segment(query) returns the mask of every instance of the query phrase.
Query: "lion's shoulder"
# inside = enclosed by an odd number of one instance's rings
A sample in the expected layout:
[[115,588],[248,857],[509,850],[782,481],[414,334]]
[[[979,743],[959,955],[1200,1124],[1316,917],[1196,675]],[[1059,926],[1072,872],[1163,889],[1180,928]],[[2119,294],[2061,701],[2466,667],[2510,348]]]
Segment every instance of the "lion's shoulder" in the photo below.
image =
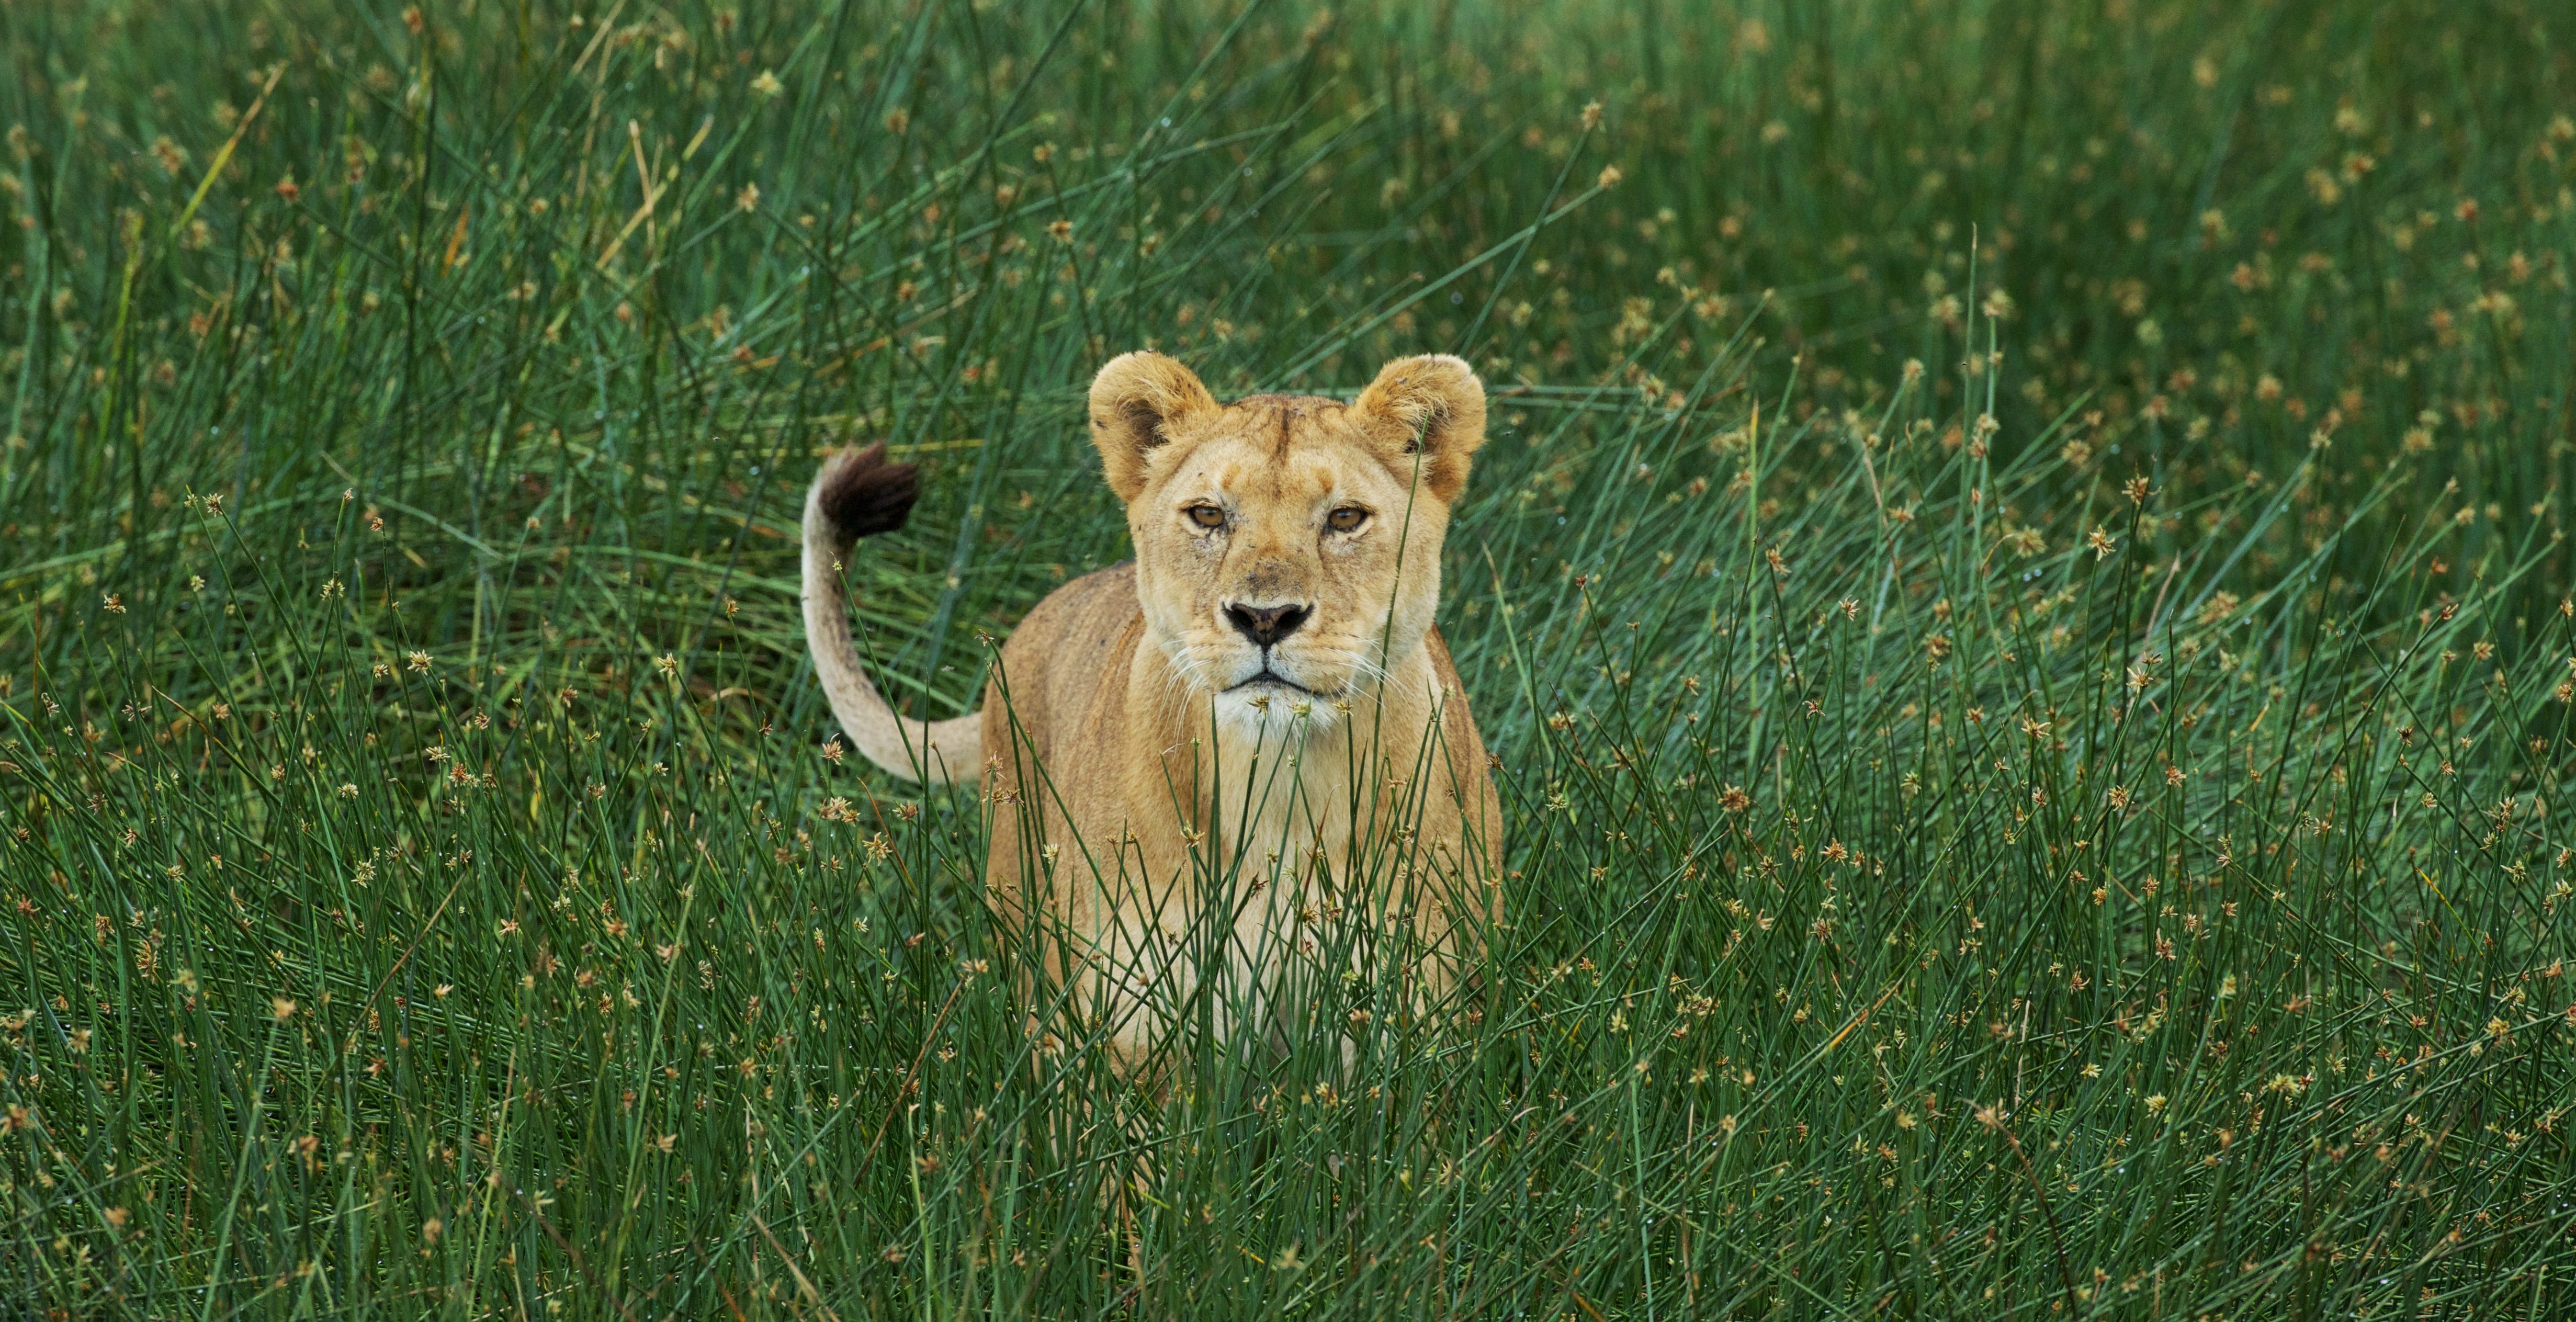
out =
[[1077,577],[1053,591],[1036,606],[1014,634],[1027,632],[1033,623],[1052,629],[1072,624],[1080,627],[1123,626],[1130,618],[1141,615],[1141,604],[1137,595],[1135,562],[1129,559]]
[[1078,577],[1055,589],[1021,620],[1003,645],[1002,662],[1012,685],[1025,695],[1030,684],[1038,687],[1047,710],[1066,716],[1088,709],[1103,679],[1113,673],[1122,679],[1143,618],[1133,561],[1119,563]]

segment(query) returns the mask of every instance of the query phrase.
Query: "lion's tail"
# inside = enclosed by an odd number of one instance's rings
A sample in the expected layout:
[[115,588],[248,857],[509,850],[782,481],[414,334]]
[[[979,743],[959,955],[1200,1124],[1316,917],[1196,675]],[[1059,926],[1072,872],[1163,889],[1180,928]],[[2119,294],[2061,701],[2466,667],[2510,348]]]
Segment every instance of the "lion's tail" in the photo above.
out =
[[859,751],[880,768],[910,780],[940,783],[973,776],[980,763],[980,712],[934,723],[905,718],[893,711],[865,675],[852,640],[842,579],[843,557],[861,537],[902,527],[917,496],[914,465],[887,462],[880,443],[831,456],[822,465],[808,494],[802,521],[802,609],[812,660],[833,712]]

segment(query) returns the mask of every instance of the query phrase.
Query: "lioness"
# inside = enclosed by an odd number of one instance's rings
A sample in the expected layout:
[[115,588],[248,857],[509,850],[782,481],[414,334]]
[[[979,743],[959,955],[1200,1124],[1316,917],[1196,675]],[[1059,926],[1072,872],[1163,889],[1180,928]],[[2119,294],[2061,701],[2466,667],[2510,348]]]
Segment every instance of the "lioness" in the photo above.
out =
[[1395,979],[1400,989],[1374,997],[1375,1015],[1436,1005],[1498,912],[1501,817],[1482,745],[1434,618],[1445,524],[1484,437],[1485,396],[1469,365],[1454,356],[1418,356],[1391,362],[1353,402],[1264,394],[1221,405],[1191,370],[1163,355],[1136,351],[1107,363],[1089,390],[1090,429],[1110,487],[1125,504],[1136,560],[1067,583],[1038,604],[1004,644],[980,712],[934,723],[898,717],[869,682],[854,652],[842,588],[842,559],[858,537],[901,526],[915,498],[915,472],[873,446],[827,459],[811,487],[803,518],[802,608],[816,671],[843,729],[872,763],[902,777],[944,782],[977,773],[994,811],[986,871],[990,901],[1032,950],[1021,988],[1037,999],[1040,968],[1080,1020],[1106,1026],[1121,1068],[1134,1073],[1183,1020],[1279,1034],[1268,1016],[1291,969],[1325,973],[1307,985]]

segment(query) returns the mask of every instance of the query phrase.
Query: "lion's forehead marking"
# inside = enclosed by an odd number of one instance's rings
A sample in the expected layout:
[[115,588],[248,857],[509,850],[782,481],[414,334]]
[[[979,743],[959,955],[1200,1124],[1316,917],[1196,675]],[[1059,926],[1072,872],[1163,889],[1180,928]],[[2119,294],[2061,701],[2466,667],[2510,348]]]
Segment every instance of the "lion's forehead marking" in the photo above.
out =
[[1261,394],[1239,399],[1225,409],[1230,425],[1227,430],[1242,442],[1265,447],[1272,462],[1285,460],[1298,443],[1315,435],[1318,421],[1328,413],[1338,413],[1342,407],[1338,402],[1317,397]]
[[1219,458],[1210,475],[1220,491],[1237,497],[1259,492],[1280,503],[1321,498],[1342,487],[1341,467],[1347,458],[1330,438],[1305,434],[1293,447],[1283,450],[1256,445],[1254,437],[1237,438],[1242,445]]

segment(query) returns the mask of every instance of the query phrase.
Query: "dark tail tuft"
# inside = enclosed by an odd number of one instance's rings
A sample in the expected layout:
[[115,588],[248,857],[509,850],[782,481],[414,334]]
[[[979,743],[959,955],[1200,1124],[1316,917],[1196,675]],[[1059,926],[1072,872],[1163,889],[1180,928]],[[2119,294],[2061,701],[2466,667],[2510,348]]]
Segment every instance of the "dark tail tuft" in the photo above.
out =
[[847,451],[827,462],[814,493],[818,507],[844,541],[902,528],[917,497],[917,470],[914,464],[888,462],[883,441],[864,448]]

